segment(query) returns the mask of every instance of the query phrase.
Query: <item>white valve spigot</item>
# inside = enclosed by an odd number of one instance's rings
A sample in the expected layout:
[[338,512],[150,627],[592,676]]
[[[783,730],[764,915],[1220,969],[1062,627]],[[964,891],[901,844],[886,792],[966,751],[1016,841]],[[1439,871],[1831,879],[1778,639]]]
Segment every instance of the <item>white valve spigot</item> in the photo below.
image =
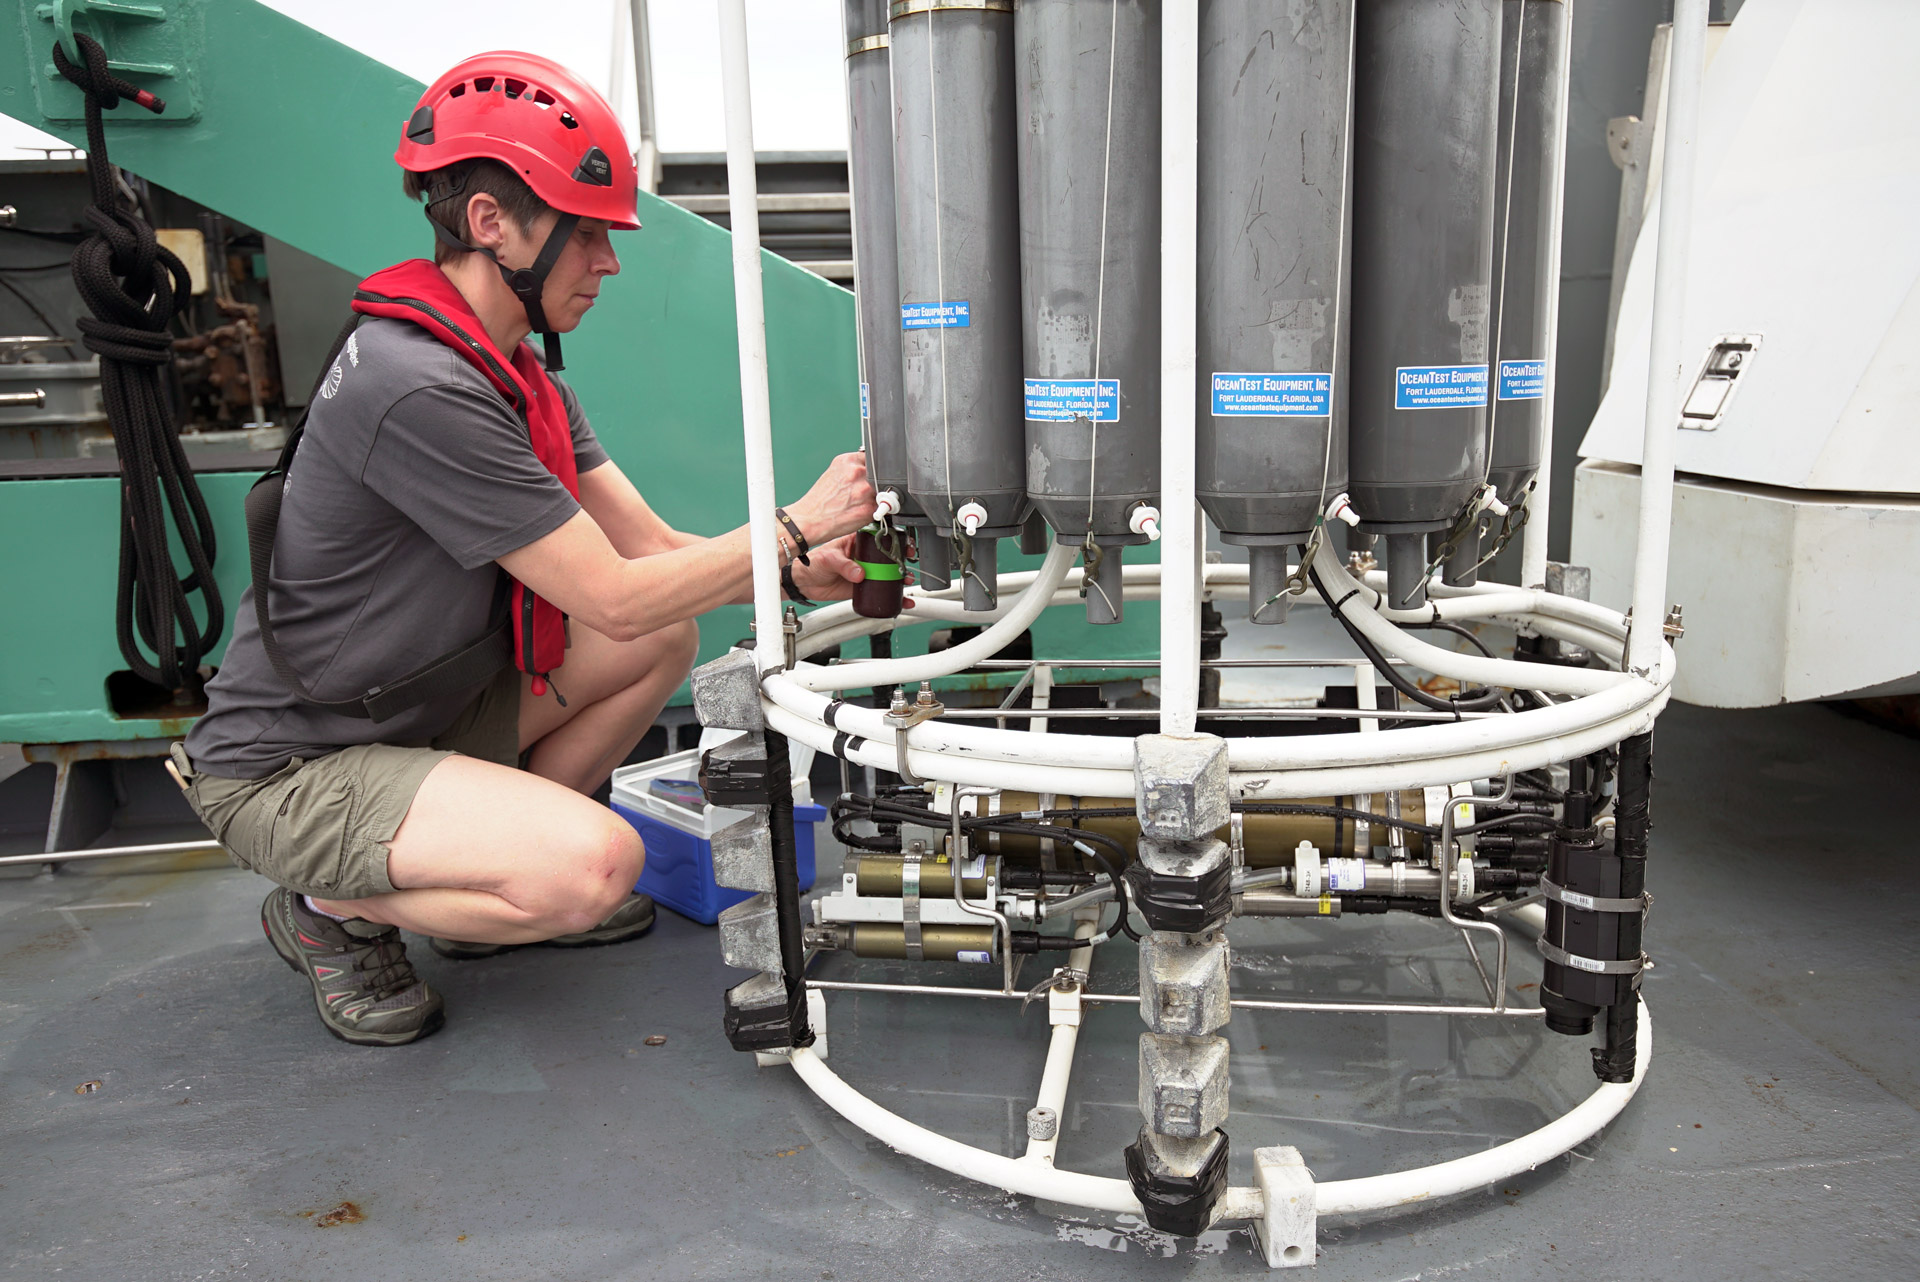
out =
[[1510,507],[1499,498],[1497,489],[1492,484],[1485,484],[1480,492],[1478,505],[1481,510],[1489,511],[1498,516],[1504,517],[1509,514]]
[[982,505],[975,501],[968,501],[957,510],[956,518],[963,531],[969,536],[974,535],[986,522],[988,514]]
[[1330,518],[1338,520],[1351,527],[1357,527],[1361,519],[1352,507],[1348,495],[1343,492],[1335,497],[1329,506],[1327,514]]
[[876,505],[873,520],[877,522],[883,522],[889,517],[898,513],[903,509],[898,491],[891,488],[880,490],[876,495]]
[[1132,533],[1146,535],[1149,541],[1158,541],[1161,536],[1159,510],[1151,505],[1143,505],[1132,510],[1129,519],[1129,528]]

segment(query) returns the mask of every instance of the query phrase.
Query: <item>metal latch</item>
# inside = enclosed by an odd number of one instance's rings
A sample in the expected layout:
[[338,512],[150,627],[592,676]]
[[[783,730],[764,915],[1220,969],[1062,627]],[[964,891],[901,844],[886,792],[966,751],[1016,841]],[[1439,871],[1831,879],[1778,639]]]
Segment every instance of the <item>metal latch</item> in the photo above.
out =
[[1758,334],[1725,334],[1715,342],[1682,403],[1679,426],[1692,430],[1713,431],[1719,427],[1762,339]]

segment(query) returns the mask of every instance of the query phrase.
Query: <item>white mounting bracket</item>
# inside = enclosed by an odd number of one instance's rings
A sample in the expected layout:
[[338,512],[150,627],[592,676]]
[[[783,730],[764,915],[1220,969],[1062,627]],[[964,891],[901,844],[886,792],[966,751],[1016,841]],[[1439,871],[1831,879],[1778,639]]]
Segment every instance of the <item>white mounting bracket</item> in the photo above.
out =
[[1254,1153],[1256,1184],[1265,1203],[1261,1217],[1252,1223],[1254,1234],[1270,1268],[1306,1267],[1316,1263],[1317,1210],[1314,1180],[1297,1147],[1257,1148]]

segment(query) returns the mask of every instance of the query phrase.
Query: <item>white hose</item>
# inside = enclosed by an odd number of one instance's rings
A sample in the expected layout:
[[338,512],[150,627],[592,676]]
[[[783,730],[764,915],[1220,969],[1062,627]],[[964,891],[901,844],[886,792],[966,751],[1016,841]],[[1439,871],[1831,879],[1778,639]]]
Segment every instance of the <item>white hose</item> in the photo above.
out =
[[[1328,545],[1323,543],[1314,560],[1314,568],[1342,615],[1367,639],[1390,656],[1401,658],[1423,669],[1470,684],[1511,687],[1582,696],[1613,690],[1634,679],[1624,673],[1533,664],[1462,654],[1412,638],[1371,606],[1377,594],[1349,574]],[[1427,617],[1428,611],[1400,611],[1399,617],[1417,621]],[[1344,601],[1350,593],[1359,594],[1352,602]]]
[[834,690],[914,684],[962,671],[978,660],[992,657],[1028,627],[1049,604],[1078,554],[1077,548],[1056,541],[1031,584],[1012,603],[1004,603],[996,612],[1000,619],[974,639],[939,653],[866,663],[796,670],[791,680],[810,690]]
[[[1455,1160],[1401,1172],[1315,1185],[1317,1213],[1326,1217],[1377,1211],[1474,1190],[1538,1167],[1591,1138],[1619,1114],[1646,1078],[1652,1054],[1652,1023],[1644,1001],[1640,1004],[1635,1074],[1629,1083],[1602,1083],[1584,1102],[1540,1129],[1494,1148]],[[1144,1214],[1127,1181],[1060,1170],[1051,1165],[1005,1157],[953,1140],[898,1116],[854,1090],[808,1048],[797,1048],[791,1054],[792,1067],[820,1099],[845,1118],[899,1152],[959,1176],[1022,1195],[1097,1210],[1138,1215]],[[1258,1189],[1232,1188],[1224,1200],[1225,1210],[1250,1219],[1263,1204]]]
[[1623,1110],[1645,1080],[1652,1054],[1652,1026],[1644,1000],[1638,1010],[1637,1050],[1633,1080],[1625,1083],[1602,1083],[1584,1102],[1542,1128],[1500,1146],[1459,1159],[1414,1170],[1315,1185],[1316,1205],[1319,1215],[1344,1215],[1386,1209],[1470,1191],[1513,1177],[1563,1155],[1604,1128]]

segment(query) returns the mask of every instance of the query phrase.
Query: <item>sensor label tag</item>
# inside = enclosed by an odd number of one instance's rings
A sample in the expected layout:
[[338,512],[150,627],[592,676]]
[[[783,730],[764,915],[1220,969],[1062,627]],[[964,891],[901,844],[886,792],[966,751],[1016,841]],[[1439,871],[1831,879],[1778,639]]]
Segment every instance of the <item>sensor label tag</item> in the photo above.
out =
[[1396,410],[1481,407],[1487,404],[1489,367],[1485,364],[1418,367],[1399,367],[1396,371]]
[[1326,861],[1326,890],[1336,892],[1350,891],[1360,892],[1365,890],[1365,879],[1366,861],[1358,858],[1331,858]]
[[863,381],[859,386],[860,416],[863,421],[870,420],[870,407],[869,384]]
[[931,328],[970,328],[970,301],[955,301],[901,304],[902,329],[907,330]]
[[963,963],[988,964],[992,961],[990,952],[982,950],[967,950],[963,949],[956,952],[956,960]]
[[1028,378],[1024,382],[1025,419],[1031,421],[1070,421],[1083,418],[1096,422],[1118,422],[1119,416],[1120,381],[1116,379],[1097,379],[1053,380]]
[[1212,378],[1212,414],[1216,417],[1250,416],[1261,417],[1315,418],[1331,416],[1333,376],[1329,373],[1297,372],[1293,373],[1213,373]]
[[1499,362],[1497,395],[1500,400],[1527,400],[1544,398],[1546,384],[1545,360],[1531,359],[1527,360],[1504,360]]

